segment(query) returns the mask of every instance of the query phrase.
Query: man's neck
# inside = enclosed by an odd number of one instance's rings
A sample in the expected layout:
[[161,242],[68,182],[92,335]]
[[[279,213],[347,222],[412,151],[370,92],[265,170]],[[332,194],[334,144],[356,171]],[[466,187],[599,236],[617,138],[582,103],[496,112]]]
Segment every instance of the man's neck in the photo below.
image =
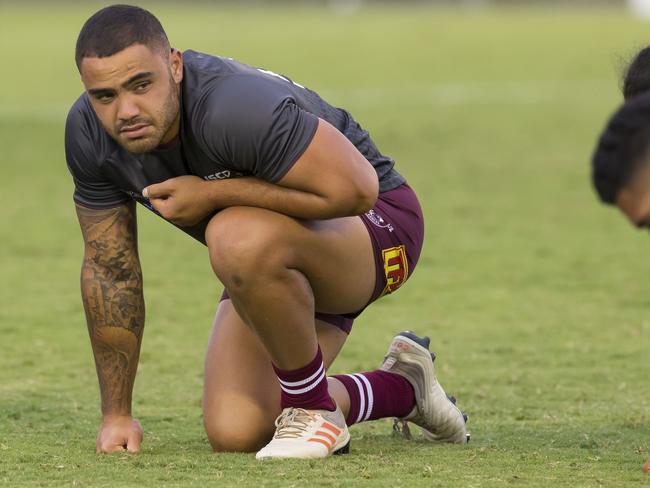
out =
[[179,133],[180,123],[180,110],[171,126],[160,142],[160,146],[166,145],[176,139]]

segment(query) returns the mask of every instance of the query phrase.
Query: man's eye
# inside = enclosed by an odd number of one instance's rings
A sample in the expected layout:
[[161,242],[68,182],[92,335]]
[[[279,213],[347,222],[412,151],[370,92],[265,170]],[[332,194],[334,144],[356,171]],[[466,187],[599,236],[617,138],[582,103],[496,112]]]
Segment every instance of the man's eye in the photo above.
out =
[[149,87],[151,83],[147,81],[148,82],[143,82],[137,85],[136,84],[135,90],[140,92],[144,91]]
[[103,95],[99,95],[95,98],[100,102],[103,103],[107,103],[113,100],[113,95],[107,94],[101,94]]

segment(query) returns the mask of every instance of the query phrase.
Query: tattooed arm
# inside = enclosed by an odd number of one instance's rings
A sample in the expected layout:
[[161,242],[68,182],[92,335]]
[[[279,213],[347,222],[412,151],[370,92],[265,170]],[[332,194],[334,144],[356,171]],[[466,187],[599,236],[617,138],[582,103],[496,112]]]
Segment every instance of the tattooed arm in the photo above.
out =
[[122,206],[103,210],[95,210],[77,205],[76,209],[85,244],[84,256],[81,274],[81,291],[100,388],[103,420],[96,442],[96,452],[139,451],[143,428],[131,416],[132,391],[136,373],[144,324],[144,303],[142,289],[142,275],[138,256],[135,203],[130,202]]

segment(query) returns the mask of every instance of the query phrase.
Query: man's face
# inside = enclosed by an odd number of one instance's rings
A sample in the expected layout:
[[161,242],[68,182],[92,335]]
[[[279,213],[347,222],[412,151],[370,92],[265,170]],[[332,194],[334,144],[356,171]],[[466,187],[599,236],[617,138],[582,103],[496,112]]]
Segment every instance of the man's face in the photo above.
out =
[[639,228],[650,229],[650,165],[647,161],[643,167],[639,169],[633,177],[631,182],[618,193],[616,200],[616,205],[632,224]]
[[165,56],[141,44],[135,44],[109,57],[86,57],[81,61],[80,70],[82,81],[89,95],[93,107],[104,128],[114,140],[131,153],[140,154],[151,151],[162,143],[168,142],[178,133],[179,117],[179,85],[182,79],[182,56],[177,50]]

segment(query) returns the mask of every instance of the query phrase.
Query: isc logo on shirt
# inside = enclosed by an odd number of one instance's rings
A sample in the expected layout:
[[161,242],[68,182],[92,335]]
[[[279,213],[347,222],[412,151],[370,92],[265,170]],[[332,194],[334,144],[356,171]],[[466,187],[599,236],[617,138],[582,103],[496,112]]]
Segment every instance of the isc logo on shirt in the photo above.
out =
[[384,270],[386,278],[386,286],[382,294],[383,295],[391,293],[398,289],[406,280],[408,277],[408,263],[406,255],[406,250],[404,245],[400,245],[400,246],[382,250],[382,253],[384,265]]
[[235,178],[245,176],[245,174],[241,172],[230,170],[224,170],[219,172],[203,176],[203,179],[209,181],[222,180],[231,178]]

